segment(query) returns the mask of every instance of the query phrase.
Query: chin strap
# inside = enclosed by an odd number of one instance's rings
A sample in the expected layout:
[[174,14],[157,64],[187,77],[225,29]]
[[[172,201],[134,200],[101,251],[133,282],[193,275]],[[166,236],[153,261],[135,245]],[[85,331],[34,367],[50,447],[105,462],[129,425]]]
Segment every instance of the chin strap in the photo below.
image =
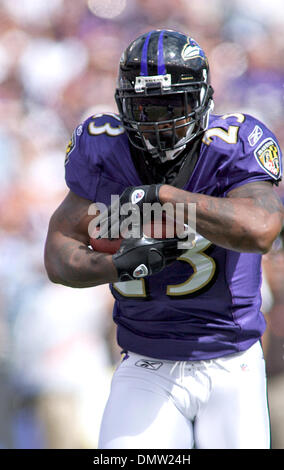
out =
[[185,149],[188,137],[192,134],[195,126],[195,122],[192,122],[192,124],[188,126],[187,133],[186,131],[186,136],[180,139],[176,144],[177,148],[175,148],[168,150],[162,151],[164,150],[159,150],[152,145],[149,140],[145,139],[144,139],[147,149],[153,158],[159,158],[162,163],[176,159],[181,152]]
[[182,145],[184,146],[177,148],[179,149],[175,149],[164,151],[160,151],[160,153],[157,149],[155,153],[151,153],[152,158],[159,158],[162,163],[169,161],[174,160],[179,156],[181,152],[185,149],[186,145]]

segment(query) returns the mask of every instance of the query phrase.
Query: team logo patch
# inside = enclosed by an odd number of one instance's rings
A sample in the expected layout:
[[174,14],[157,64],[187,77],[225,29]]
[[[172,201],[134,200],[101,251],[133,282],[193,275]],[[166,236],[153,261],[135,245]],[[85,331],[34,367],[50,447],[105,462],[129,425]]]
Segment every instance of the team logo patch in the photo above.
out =
[[280,152],[277,143],[271,138],[267,138],[260,144],[254,152],[255,157],[258,162],[263,169],[272,177],[277,180],[280,175]]
[[69,142],[66,148],[65,161],[65,166],[68,163],[69,159],[69,157],[72,151],[75,147],[75,142],[74,133],[73,133]]
[[251,147],[255,146],[258,141],[259,141],[263,134],[263,130],[257,125],[256,125],[251,133],[248,137],[248,140]]
[[81,135],[83,131],[83,127],[82,124],[75,129],[68,144],[66,149],[65,160],[65,165],[68,163],[71,152],[73,151],[76,145],[76,136],[80,136]]
[[158,370],[163,364],[163,363],[159,361],[145,360],[140,360],[134,364],[136,365],[136,366],[152,370]]
[[121,362],[123,362],[127,360],[128,358],[129,360],[129,356],[127,352],[123,352],[122,354],[124,354],[121,360]]

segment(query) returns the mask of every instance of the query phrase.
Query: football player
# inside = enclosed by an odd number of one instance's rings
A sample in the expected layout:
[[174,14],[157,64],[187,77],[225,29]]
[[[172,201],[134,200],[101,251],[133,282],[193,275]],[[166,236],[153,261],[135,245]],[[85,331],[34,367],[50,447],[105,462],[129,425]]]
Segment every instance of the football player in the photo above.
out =
[[[113,317],[117,325],[117,341],[125,354],[114,375],[109,399],[103,416],[99,448],[269,448],[269,420],[266,391],[265,365],[260,340],[265,328],[265,321],[261,311],[261,255],[269,250],[282,227],[283,207],[272,187],[281,180],[281,153],[275,136],[264,124],[251,116],[237,112],[221,115],[213,115],[213,89],[210,84],[209,66],[205,53],[195,40],[185,34],[169,30],[154,30],[135,39],[123,53],[120,61],[118,83],[115,94],[119,115],[103,114],[92,116],[76,128],[69,145],[66,160],[66,182],[70,192],[51,218],[46,242],[45,265],[51,281],[73,287],[82,288],[109,282],[115,301]],[[143,203],[171,203],[176,211],[183,203],[185,219],[190,204],[196,204],[196,240],[190,249],[180,250],[175,238],[160,240],[150,238],[125,239],[119,251],[113,255],[94,251],[89,246],[88,224],[93,217],[87,214],[91,202],[103,203],[108,207],[104,221],[111,221],[111,195],[120,195],[116,209],[127,203],[134,203],[143,216]]]

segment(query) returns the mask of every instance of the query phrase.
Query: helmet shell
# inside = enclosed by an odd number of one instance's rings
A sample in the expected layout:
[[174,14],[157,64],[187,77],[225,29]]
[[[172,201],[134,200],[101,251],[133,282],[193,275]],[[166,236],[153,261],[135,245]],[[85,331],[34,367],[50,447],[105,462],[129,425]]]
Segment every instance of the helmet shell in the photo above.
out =
[[[180,150],[189,142],[202,133],[208,126],[209,113],[213,107],[213,89],[210,84],[210,78],[208,61],[204,51],[194,39],[182,33],[171,30],[153,30],[140,36],[131,43],[123,53],[120,60],[118,81],[115,96],[121,120],[131,142],[135,147],[148,152],[164,161],[175,158]],[[178,94],[183,101],[183,112],[173,118],[160,119],[144,122],[143,111],[141,113],[141,119],[134,116],[133,110],[135,97],[147,97],[154,94],[156,98],[166,94],[171,95]],[[166,133],[170,127],[172,139],[168,140]],[[169,99],[169,108],[171,103],[172,95]],[[183,128],[185,132],[177,130]]]
[[140,36],[131,43],[124,52],[121,57],[119,69],[119,77],[118,86],[125,89],[135,87],[136,77],[140,76],[171,75],[171,83],[178,86],[185,87],[195,82],[209,82],[209,67],[207,58],[204,51],[195,40],[184,34],[179,32],[168,30],[155,30]]

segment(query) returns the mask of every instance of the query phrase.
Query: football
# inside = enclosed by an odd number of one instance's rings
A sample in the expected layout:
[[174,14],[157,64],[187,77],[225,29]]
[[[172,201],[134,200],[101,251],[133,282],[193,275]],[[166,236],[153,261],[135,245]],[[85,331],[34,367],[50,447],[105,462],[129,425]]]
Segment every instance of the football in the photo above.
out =
[[[176,232],[173,225],[172,225],[174,221],[171,219],[169,220],[164,217],[160,220],[150,221],[143,224],[143,233],[145,237],[158,239],[176,236]],[[90,238],[90,244],[93,249],[98,252],[112,254],[116,253],[120,247],[121,244],[124,237],[122,236],[119,238],[114,239],[102,238],[99,239],[95,237]]]
[[[107,238],[97,238],[93,237],[95,238],[90,238],[90,244],[92,248],[100,253],[107,253],[112,254],[116,253],[119,249],[122,241],[125,238],[123,237],[116,238],[111,240]],[[166,221],[160,222],[149,222],[143,225],[143,233],[145,237],[158,238],[166,238]]]
[[98,252],[103,253],[113,254],[117,252],[120,247],[123,238],[119,238],[111,240],[106,238],[96,239],[98,238],[90,238],[90,245],[93,249],[94,250]]

